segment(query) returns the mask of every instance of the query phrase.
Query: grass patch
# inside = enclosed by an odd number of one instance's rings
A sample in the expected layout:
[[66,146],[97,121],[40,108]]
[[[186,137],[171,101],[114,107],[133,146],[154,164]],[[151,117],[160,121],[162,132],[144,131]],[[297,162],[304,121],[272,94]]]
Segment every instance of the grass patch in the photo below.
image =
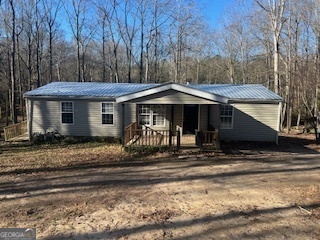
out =
[[86,142],[88,143],[67,144],[47,144],[37,145],[27,144],[10,146],[12,145],[1,146],[0,151],[0,166],[2,170],[2,174],[20,174],[33,172],[50,171],[69,169],[90,168],[104,166],[111,163],[119,161],[126,160],[131,158],[131,154],[122,150],[122,146],[118,144],[108,144],[100,142]]

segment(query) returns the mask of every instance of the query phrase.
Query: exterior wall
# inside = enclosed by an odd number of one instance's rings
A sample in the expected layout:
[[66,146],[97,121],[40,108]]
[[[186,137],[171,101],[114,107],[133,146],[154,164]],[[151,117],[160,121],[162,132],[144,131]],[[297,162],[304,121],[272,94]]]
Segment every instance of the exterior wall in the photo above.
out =
[[209,114],[210,112],[209,120],[209,124],[213,127],[215,128],[213,129],[219,129],[220,127],[220,105],[216,104],[214,105],[210,105],[209,108]]
[[197,97],[183,93],[175,91],[176,90],[167,90],[169,91],[164,91],[159,93],[144,97],[140,98],[134,100],[134,102],[141,104],[173,104],[171,103],[178,104],[212,104],[212,101],[207,100]]
[[[45,133],[47,129],[54,128],[61,134],[67,136],[106,136],[121,137],[122,129],[122,104],[118,104],[114,102],[114,125],[101,124],[101,102],[112,102],[105,100],[87,100],[53,99],[49,100],[41,99],[27,99],[27,104],[29,124],[28,127],[30,133]],[[278,130],[279,104],[255,103],[234,103],[233,129],[220,129],[220,139],[225,140],[266,141],[270,141],[274,142],[277,140]],[[199,126],[201,130],[209,130],[208,121],[215,129],[219,129],[220,123],[220,108],[218,104],[203,104],[199,106]],[[165,126],[161,127],[151,127],[156,130],[169,130],[170,126],[171,115],[173,112],[173,129],[179,129],[182,133],[183,121],[183,104],[177,104],[171,105],[169,103],[166,107]],[[74,124],[62,124],[60,106],[61,101],[72,101],[74,104]],[[133,103],[129,104],[125,103],[125,126],[137,121],[137,105]]]
[[[137,117],[136,104],[134,103],[130,104],[125,104],[125,127],[131,124],[132,123],[137,122]],[[119,104],[120,108],[119,113],[121,117],[121,104]],[[121,118],[120,116],[119,121],[121,121],[120,118]]]
[[[257,103],[233,103],[234,108],[233,127],[232,129],[220,129],[220,138],[223,140],[229,140],[252,141],[265,141],[276,142],[278,134],[278,114],[279,104]],[[212,106],[214,112],[211,112],[211,119],[210,123],[217,129],[219,125],[219,111],[217,106]]]
[[[106,100],[73,100],[67,99],[65,100],[61,99],[55,100],[33,99],[28,99],[29,131],[31,133],[45,133],[47,129],[51,128],[57,130],[61,135],[70,136],[104,136],[121,137],[122,122],[121,117],[122,112],[121,105],[114,102],[114,114],[113,125],[101,124],[101,102],[113,102]],[[61,101],[72,101],[74,105],[74,124],[61,124],[61,116],[60,105]],[[125,104],[125,115],[126,117],[125,122],[127,125],[136,120],[135,112],[136,114],[135,104]]]

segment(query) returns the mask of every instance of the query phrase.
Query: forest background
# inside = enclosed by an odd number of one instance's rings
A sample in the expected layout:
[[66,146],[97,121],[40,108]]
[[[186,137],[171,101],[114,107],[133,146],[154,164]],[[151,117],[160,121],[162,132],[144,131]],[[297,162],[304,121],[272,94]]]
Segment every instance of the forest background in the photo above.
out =
[[25,120],[25,111],[23,93],[48,83],[55,81],[157,83],[173,82],[178,83],[198,83],[215,84],[219,83],[242,84],[261,84],[282,96],[284,100],[282,105],[281,126],[290,129],[292,125],[299,125],[302,120],[313,119],[318,115],[320,74],[320,0],[230,0],[218,23],[213,26],[206,17],[206,4],[195,0],[18,0],[0,0],[0,106],[7,125]]

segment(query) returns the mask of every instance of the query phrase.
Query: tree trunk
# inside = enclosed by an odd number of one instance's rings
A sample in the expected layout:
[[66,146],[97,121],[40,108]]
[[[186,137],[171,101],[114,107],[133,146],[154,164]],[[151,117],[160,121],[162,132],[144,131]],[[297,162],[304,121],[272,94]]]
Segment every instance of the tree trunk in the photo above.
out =
[[10,61],[11,69],[11,115],[13,124],[17,123],[17,119],[16,102],[16,66],[15,68],[16,60],[16,21],[15,10],[13,2],[13,0],[10,0],[10,4],[12,12],[12,27],[11,46],[11,63]]
[[276,94],[279,94],[279,45],[277,36],[274,35],[274,43],[273,41],[274,47],[274,52],[273,56],[274,60],[274,90]]

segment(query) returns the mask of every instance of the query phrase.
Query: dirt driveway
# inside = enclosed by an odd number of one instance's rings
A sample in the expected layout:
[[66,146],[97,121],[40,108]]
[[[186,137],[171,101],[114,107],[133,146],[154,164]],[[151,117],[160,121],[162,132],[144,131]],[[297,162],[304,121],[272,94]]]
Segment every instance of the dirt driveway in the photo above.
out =
[[[227,154],[222,156],[180,158],[173,156],[154,157],[148,160],[140,159],[113,162],[102,164],[104,157],[90,165],[72,165],[71,167],[51,168],[44,167],[37,170],[7,171],[0,171],[0,227],[36,227],[38,239],[300,239],[320,239],[320,156],[317,150],[307,147],[307,141],[291,141],[289,145],[284,138],[279,146],[256,146],[242,145],[225,147]],[[8,167],[9,162],[5,162],[4,153],[0,157],[1,167]],[[90,159],[92,148],[88,148],[86,159]],[[53,160],[48,157],[47,161]]]

